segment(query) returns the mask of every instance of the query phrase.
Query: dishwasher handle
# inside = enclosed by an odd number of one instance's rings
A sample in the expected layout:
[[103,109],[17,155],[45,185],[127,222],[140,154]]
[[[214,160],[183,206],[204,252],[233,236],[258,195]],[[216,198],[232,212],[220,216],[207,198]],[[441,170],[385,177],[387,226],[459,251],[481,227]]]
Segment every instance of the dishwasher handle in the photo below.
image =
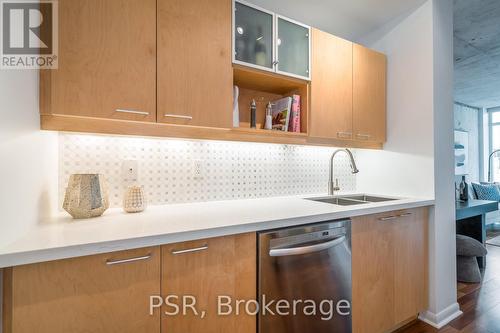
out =
[[317,252],[334,247],[342,243],[346,240],[346,236],[341,236],[326,242],[308,246],[289,248],[283,248],[271,249],[268,254],[272,257],[276,257],[296,255],[300,255],[312,253]]

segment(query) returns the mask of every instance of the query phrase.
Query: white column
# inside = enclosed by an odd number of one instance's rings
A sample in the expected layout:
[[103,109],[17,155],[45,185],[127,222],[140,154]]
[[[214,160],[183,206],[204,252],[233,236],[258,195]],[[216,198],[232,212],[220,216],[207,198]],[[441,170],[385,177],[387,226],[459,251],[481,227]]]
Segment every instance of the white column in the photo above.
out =
[[461,314],[456,298],[456,244],[454,178],[453,131],[454,122],[453,115],[453,0],[431,0],[433,4],[433,42],[434,78],[433,82],[434,100],[434,155],[435,207],[431,214],[429,233],[430,257],[429,265],[430,281],[429,287],[430,291],[429,308],[426,313],[421,314],[421,319],[436,327],[440,328]]

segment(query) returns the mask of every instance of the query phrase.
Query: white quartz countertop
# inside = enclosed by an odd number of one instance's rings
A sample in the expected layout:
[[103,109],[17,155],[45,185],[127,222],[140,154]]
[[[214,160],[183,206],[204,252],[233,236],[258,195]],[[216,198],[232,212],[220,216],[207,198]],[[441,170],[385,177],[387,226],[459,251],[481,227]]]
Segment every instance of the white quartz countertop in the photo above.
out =
[[[219,236],[264,230],[364,215],[433,205],[433,199],[402,199],[376,203],[363,204],[352,206],[340,206],[307,200],[299,197],[278,197],[269,198],[178,204],[148,207],[143,213],[128,214],[119,209],[111,209],[105,212],[103,216],[97,218],[84,220],[74,220],[65,212],[34,227],[24,235],[7,246],[0,248],[0,268],[45,261],[130,249]],[[312,194],[306,198],[317,197]]]

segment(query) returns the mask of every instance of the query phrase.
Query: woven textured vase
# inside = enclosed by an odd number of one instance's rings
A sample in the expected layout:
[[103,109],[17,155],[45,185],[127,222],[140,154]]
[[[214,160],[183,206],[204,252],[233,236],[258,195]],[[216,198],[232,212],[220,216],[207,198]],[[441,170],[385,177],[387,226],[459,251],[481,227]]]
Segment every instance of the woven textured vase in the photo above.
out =
[[130,186],[126,189],[123,200],[123,208],[125,212],[130,213],[135,213],[144,211],[147,205],[147,204],[144,192],[141,186]]
[[74,219],[83,219],[101,216],[109,207],[109,201],[106,183],[103,175],[97,174],[73,174],[70,177],[66,191],[63,205],[63,209],[67,211]]

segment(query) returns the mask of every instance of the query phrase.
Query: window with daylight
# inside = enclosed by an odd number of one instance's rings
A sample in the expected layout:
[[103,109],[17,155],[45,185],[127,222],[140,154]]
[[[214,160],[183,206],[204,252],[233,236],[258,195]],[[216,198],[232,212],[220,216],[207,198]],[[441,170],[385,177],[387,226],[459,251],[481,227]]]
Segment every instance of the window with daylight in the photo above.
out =
[[[490,149],[490,153],[500,148],[500,108],[489,109],[489,131]],[[500,182],[500,151],[493,158],[491,163],[492,181]]]

